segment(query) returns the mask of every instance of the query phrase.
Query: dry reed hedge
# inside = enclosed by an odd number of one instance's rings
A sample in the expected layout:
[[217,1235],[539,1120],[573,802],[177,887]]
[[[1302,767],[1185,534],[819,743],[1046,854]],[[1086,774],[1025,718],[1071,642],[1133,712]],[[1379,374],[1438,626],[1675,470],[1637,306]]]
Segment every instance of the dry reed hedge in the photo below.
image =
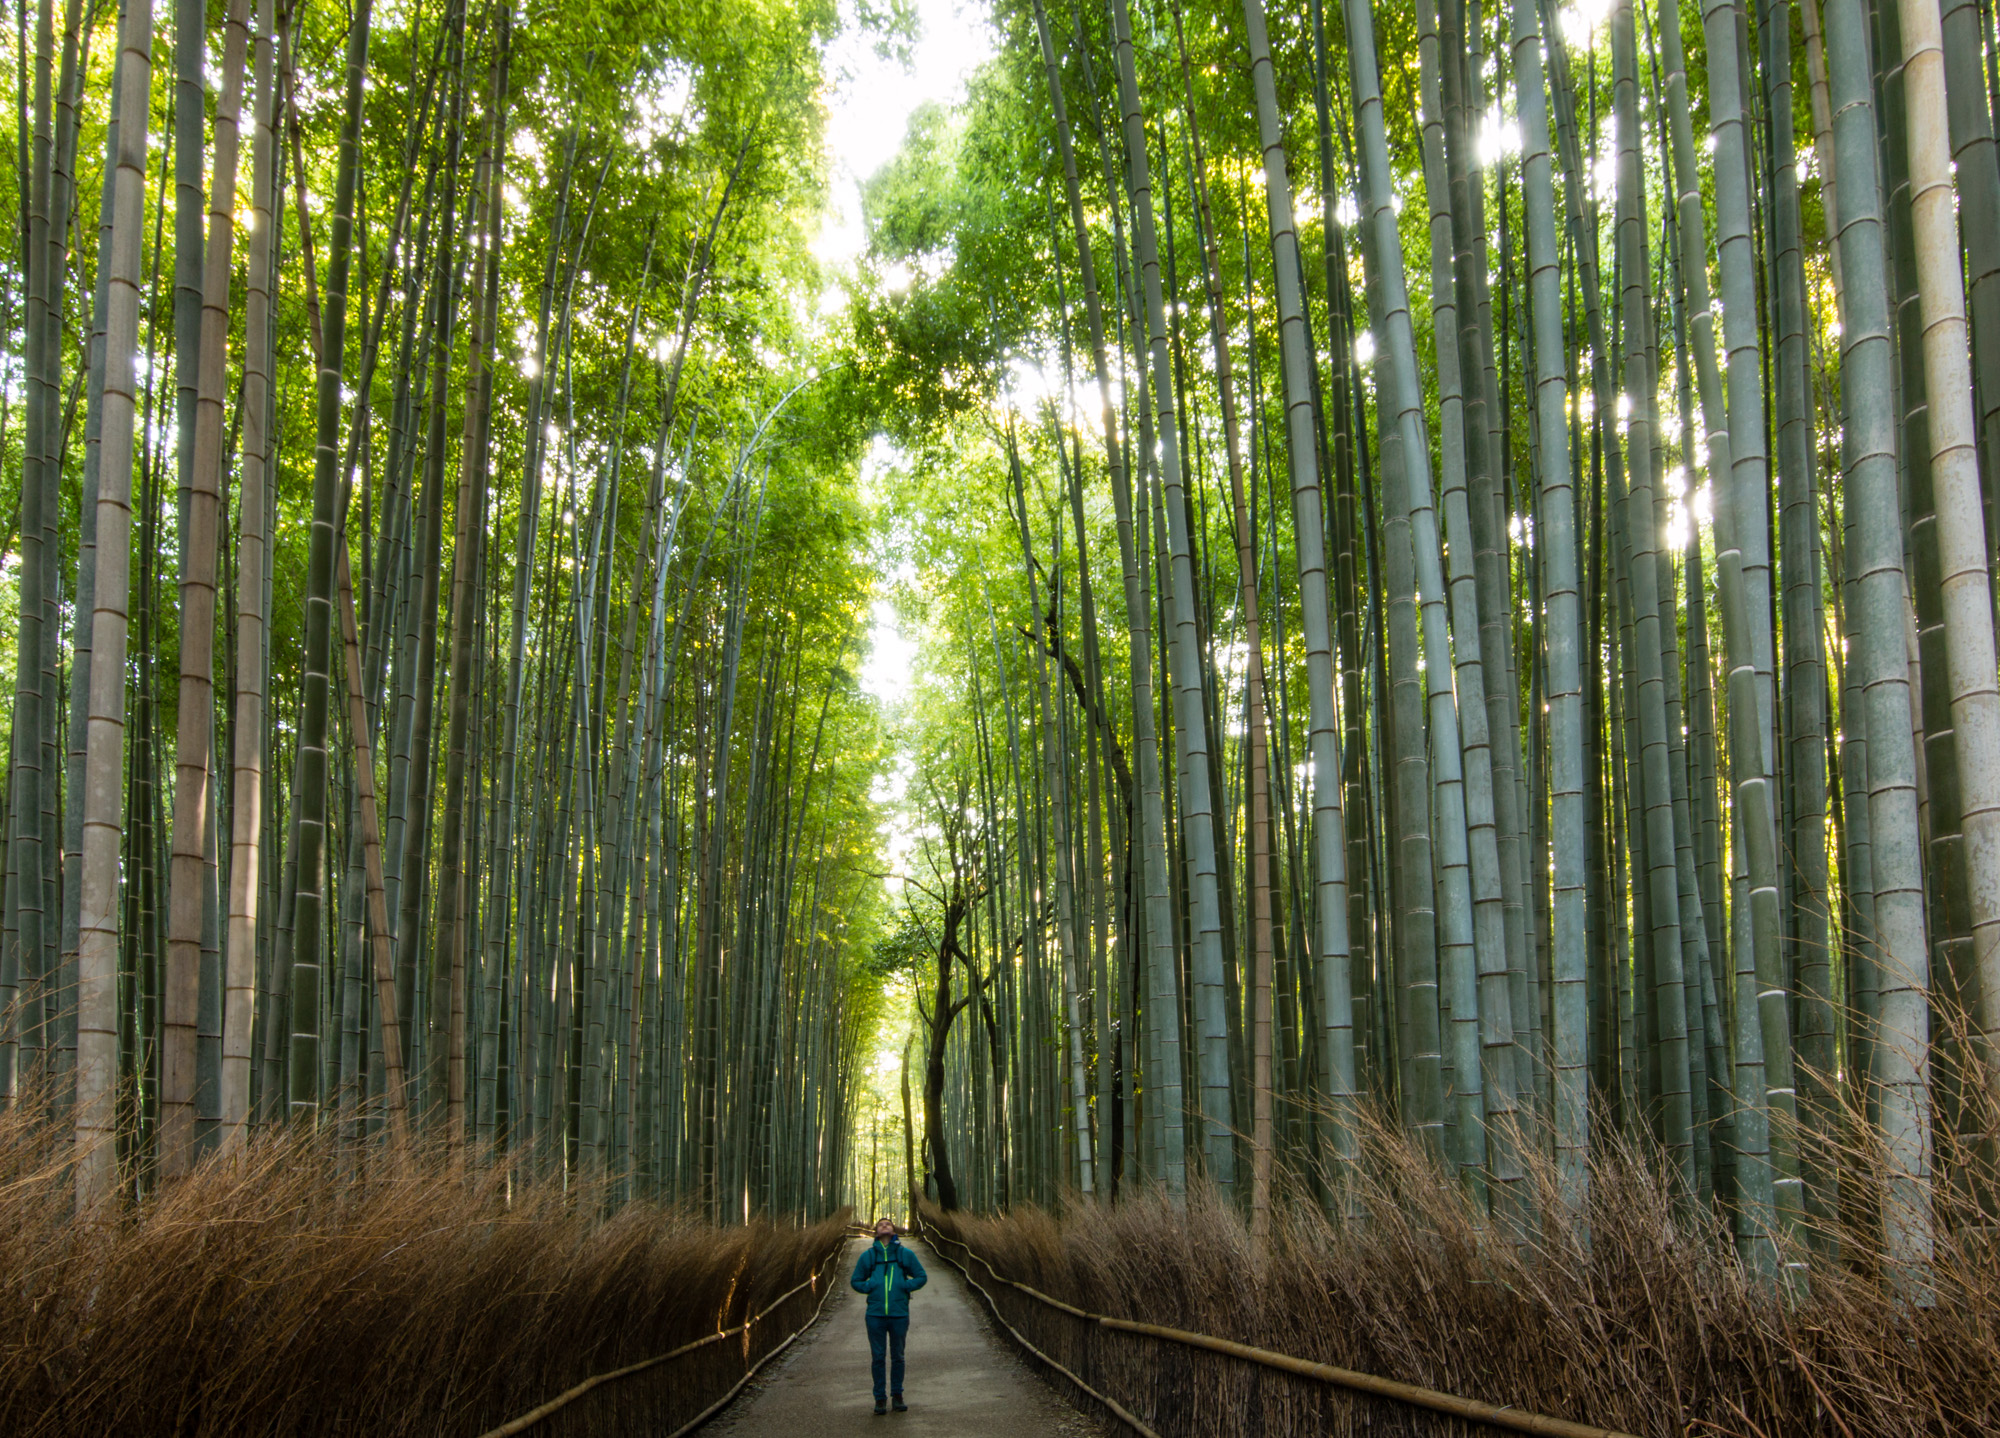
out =
[[[435,1156],[368,1168],[336,1143],[288,1138],[258,1142],[236,1166],[210,1163],[154,1200],[106,1225],[75,1222],[63,1173],[38,1157],[49,1150],[33,1124],[0,1117],[0,1432],[8,1435],[446,1435],[479,1434],[595,1374],[655,1355],[739,1322],[809,1275],[842,1239],[840,1216],[807,1228],[715,1228],[676,1211],[635,1204],[608,1215],[589,1193],[507,1185],[499,1173],[454,1176]],[[728,1390],[748,1365],[812,1316],[831,1271],[752,1331],[595,1390],[535,1433],[667,1433]]]
[[[1622,1150],[1597,1161],[1587,1245],[1576,1230],[1548,1224],[1518,1244],[1474,1222],[1470,1208],[1406,1142],[1376,1127],[1354,1221],[1334,1223],[1296,1194],[1261,1257],[1236,1210],[1202,1190],[1178,1207],[1155,1193],[1103,1207],[1072,1201],[1059,1217],[1028,1208],[1002,1217],[926,1212],[926,1220],[979,1252],[1003,1274],[1090,1311],[1192,1330],[1495,1403],[1658,1438],[1687,1434],[1750,1438],[1907,1438],[2000,1433],[2000,1261],[1990,1243],[1941,1241],[1932,1303],[1900,1299],[1869,1259],[1865,1236],[1848,1232],[1840,1261],[1813,1260],[1809,1292],[1783,1299],[1745,1275],[1715,1221],[1691,1216],[1649,1164]],[[1089,1325],[998,1284],[975,1262],[970,1268],[1024,1335],[1171,1438],[1464,1431],[1466,1425],[1213,1353]],[[1531,1175],[1543,1213],[1558,1211],[1546,1171]]]

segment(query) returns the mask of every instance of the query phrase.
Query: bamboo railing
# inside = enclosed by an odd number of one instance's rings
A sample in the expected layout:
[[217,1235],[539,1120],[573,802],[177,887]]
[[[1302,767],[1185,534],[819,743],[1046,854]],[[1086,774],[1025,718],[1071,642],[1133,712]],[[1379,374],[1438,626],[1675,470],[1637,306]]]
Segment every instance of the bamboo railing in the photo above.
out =
[[532,1428],[596,1388],[646,1371],[739,1334],[744,1336],[747,1353],[750,1329],[808,1287],[820,1295],[811,1317],[751,1364],[727,1392],[666,1437],[682,1438],[732,1401],[753,1376],[815,1323],[835,1288],[831,1276],[849,1235],[843,1234],[840,1243],[830,1250],[813,1273],[741,1323],[683,1345],[668,1352],[584,1379],[579,1383],[541,1405],[482,1434],[479,1438],[511,1438]]
[[[980,1263],[992,1278],[1045,1306],[1105,1329],[1134,1334],[1205,1350],[1378,1397],[1469,1421],[1546,1438],[1633,1438],[1618,1431],[1496,1405],[1374,1375],[1323,1364],[1247,1344],[1175,1328],[1089,1312],[999,1273],[988,1261],[969,1246],[927,1224],[921,1228],[928,1241],[952,1244]],[[1002,1316],[991,1295],[971,1275],[968,1268],[939,1249],[939,1253],[982,1295],[998,1320],[1030,1353],[1062,1374],[1109,1409],[1136,1432],[1158,1438],[1156,1432],[1128,1410],[1032,1344]]]

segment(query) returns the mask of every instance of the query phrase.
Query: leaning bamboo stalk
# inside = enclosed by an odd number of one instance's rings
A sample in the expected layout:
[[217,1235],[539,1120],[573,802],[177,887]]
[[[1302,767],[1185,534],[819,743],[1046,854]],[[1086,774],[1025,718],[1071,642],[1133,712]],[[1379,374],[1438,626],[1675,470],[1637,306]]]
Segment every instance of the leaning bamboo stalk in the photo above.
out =
[[1993,604],[1978,463],[1977,432],[1946,102],[1942,30],[1937,0],[1901,0],[1899,9],[1904,58],[1904,94],[1915,265],[1920,299],[1937,556],[1941,579],[1946,665],[1960,792],[1963,859],[1973,938],[1971,1014],[1977,1065],[1991,1095],[2000,1099],[2000,1066],[1994,1062],[2000,1037],[2000,684],[1997,680]]
[[1145,961],[1153,983],[1146,1029],[1158,1050],[1146,1067],[1149,1088],[1158,1095],[1161,1155],[1157,1173],[1174,1193],[1185,1187],[1182,1060],[1176,1022],[1161,1024],[1162,1011],[1170,1018],[1178,1014],[1177,965],[1172,941],[1171,890],[1158,731],[1153,709],[1155,659],[1147,617],[1146,576],[1134,550],[1133,488],[1113,402],[1102,302],[1082,201],[1075,154],[1056,53],[1043,4],[1036,3],[1034,13],[1053,106],[1069,208],[1078,251],[1118,533],[1130,645],[1129,674],[1133,707],[1133,732],[1139,770],[1142,843],[1137,847],[1144,899]]
[[[1392,413],[1403,456],[1402,485],[1384,484],[1389,513],[1407,521],[1423,660],[1433,781],[1431,797],[1421,811],[1430,822],[1439,858],[1438,906],[1441,995],[1449,1004],[1448,1058],[1452,1073],[1447,1129],[1456,1136],[1453,1159],[1468,1182],[1478,1186],[1487,1162],[1473,884],[1459,703],[1453,687],[1454,666],[1429,446],[1406,277],[1395,214],[1372,20],[1363,8],[1350,5],[1348,23],[1361,157],[1361,213],[1371,286],[1379,295],[1381,362],[1377,369],[1378,409],[1385,429]],[[1484,689],[1479,677],[1477,615],[1458,638],[1468,701],[1484,709]],[[1463,488],[1462,429],[1444,436],[1445,487]],[[1454,375],[1446,374],[1441,415],[1448,425],[1457,422],[1462,398]],[[1497,850],[1490,851],[1492,918],[1499,919]],[[1489,936],[1504,946],[1504,934],[1496,927]]]
[[368,735],[366,700],[348,549],[343,536],[336,549],[339,618],[343,642],[349,728],[353,748],[354,794],[361,832],[376,1011],[381,1037],[385,1093],[393,1142],[402,1141],[406,1103],[400,1021],[398,1013],[392,935],[388,920],[373,759]]
[[204,261],[198,379],[193,428],[193,462],[181,580],[181,634],[172,857],[170,873],[162,1123],[159,1160],[162,1177],[175,1177],[189,1168],[194,1156],[197,983],[203,932],[204,896],[210,882],[207,848],[217,816],[210,812],[210,725],[214,701],[214,648],[220,494],[224,456],[223,410],[243,76],[249,0],[231,0],[225,35],[221,94],[216,114],[210,224]]
[[1895,365],[1885,273],[1885,240],[1867,18],[1860,0],[1828,0],[1825,13],[1836,156],[1841,175],[1838,229],[1847,284],[1842,363],[1851,592],[1849,622],[1864,707],[1873,922],[1856,985],[1864,1006],[1861,1044],[1883,1147],[1883,1251],[1892,1272],[1914,1292],[1924,1292],[1933,1244],[1930,1202],[1931,1112],[1929,1094],[1929,955],[1905,631],[1907,604],[1896,456]]
[[1837,311],[1844,302],[1843,272],[1838,241],[1837,168],[1834,155],[1825,48],[1821,27],[1821,0],[1799,0],[1799,12],[1805,45],[1815,160],[1821,187],[1822,207],[1828,247],[1829,270]]
[[[172,26],[172,100],[167,112],[170,132],[162,149],[172,151],[172,293],[174,430],[175,536],[179,547],[177,581],[184,581],[195,539],[192,514],[200,365],[204,336],[204,237],[203,218],[204,144],[206,127],[207,5],[175,5]],[[176,1017],[174,946],[170,936],[163,996],[162,1050],[162,1138],[172,1126],[174,1047],[184,1040],[187,1050],[186,1066],[192,1074],[194,1038],[193,963],[188,964],[186,1022]],[[155,267],[164,267],[164,259],[156,252]]]
[[[1642,1071],[1659,1106],[1659,1131],[1689,1193],[1697,1191],[1705,1162],[1700,1055],[1688,1048],[1668,760],[1663,667],[1650,532],[1656,458],[1645,397],[1652,393],[1651,380],[1633,374],[1624,389],[1632,404],[1629,456],[1616,428],[1604,423],[1620,399],[1613,384],[1614,345],[1605,325],[1594,243],[1595,205],[1586,201],[1575,97],[1564,49],[1555,47],[1549,56],[1568,211],[1589,349],[1594,415],[1592,419],[1593,478],[1610,493],[1593,496],[1592,637],[1605,595],[1605,581],[1595,571],[1610,567],[1619,638],[1625,760],[1616,767],[1626,781],[1626,861],[1632,895],[1633,993],[1656,1037],[1652,1059]],[[1644,279],[1643,245],[1621,268],[1627,290]],[[1643,299],[1634,294],[1621,304],[1628,332],[1643,318]],[[1589,923],[1594,934],[1604,933],[1605,900],[1591,899]],[[1615,948],[1625,928],[1622,903],[1609,912]],[[1591,704],[1600,704],[1601,680],[1593,667]],[[1637,365],[1646,366],[1649,343],[1639,336]],[[1644,506],[1627,502],[1626,459],[1630,459],[1630,491]],[[1598,770],[1592,767],[1592,804],[1598,803]],[[1636,133],[1628,124],[1617,131],[1620,145]],[[1620,215],[1629,200],[1620,169]],[[1626,523],[1628,509],[1645,515],[1645,523]],[[1603,883],[1603,871],[1593,859],[1592,882]],[[1587,739],[1601,720],[1586,718]],[[1607,521],[1615,537],[1601,547]],[[1643,240],[1642,225],[1629,238]]]
[[[1725,14],[1718,0],[1701,0],[1707,55],[1726,400],[1731,442],[1726,488],[1718,485],[1716,510],[1718,565],[1736,564],[1741,589],[1740,626],[1730,627],[1732,608],[1725,594],[1725,625],[1748,639],[1744,647],[1730,641],[1730,765],[1737,792],[1745,870],[1747,939],[1735,950],[1737,1094],[1752,1127],[1764,1124],[1773,1207],[1773,1237],[1797,1238],[1804,1207],[1798,1164],[1790,1008],[1782,949],[1784,920],[1778,854],[1777,737],[1769,500],[1770,475],[1755,248],[1751,121],[1741,102],[1744,66],[1733,7]],[[1753,711],[1735,691],[1746,664],[1751,670]],[[1739,711],[1754,716],[1754,727],[1738,724]],[[1764,1254],[1769,1240],[1746,1234]]]
[[1977,385],[1979,441],[1983,472],[1989,557],[2000,521],[1994,507],[2000,493],[2000,146],[1996,146],[1984,67],[1982,7],[1974,0],[1941,0],[1947,110],[1970,309],[1973,372]]
[[1474,907],[1477,1010],[1487,1148],[1494,1178],[1515,1186],[1522,1174],[1511,1146],[1518,1120],[1515,1080],[1518,1053],[1510,987],[1504,869],[1500,844],[1488,692],[1493,683],[1486,660],[1475,561],[1476,544],[1468,494],[1469,434],[1454,270],[1455,234],[1444,140],[1446,108],[1442,85],[1443,59],[1435,9],[1429,0],[1419,0],[1418,13],[1424,161],[1430,215],[1432,299],[1440,407],[1441,503],[1444,513],[1453,646],[1460,697],[1458,709],[1464,752],[1465,805]]
[[[1251,904],[1252,1140],[1251,1228],[1253,1240],[1262,1243],[1269,1239],[1272,1171],[1272,1021],[1273,1017],[1272,828],[1266,688],[1253,513],[1246,499],[1237,397],[1222,297],[1218,248],[1199,151],[1199,131],[1190,108],[1190,138],[1196,153],[1191,179],[1222,426],[1238,572],[1237,586],[1246,655],[1243,705],[1247,716],[1248,872]],[[1281,334],[1287,321],[1303,324],[1297,303],[1292,224],[1282,141],[1276,141],[1275,101],[1265,135],[1267,191],[1281,298]],[[1262,121],[1270,60],[1261,6],[1250,0],[1244,8]],[[1301,449],[1294,439],[1293,458],[1311,475],[1316,454],[1310,443]],[[1303,359],[1303,338],[1296,356],[1286,347],[1287,361]],[[1309,389],[1297,385],[1294,390],[1309,404]],[[1253,413],[1257,396],[1254,367],[1251,393]]]
[[[1520,704],[1510,574],[1508,519],[1501,493],[1505,463],[1500,426],[1501,405],[1493,335],[1484,177],[1472,131],[1484,93],[1481,18],[1457,0],[1447,0],[1442,9],[1441,85],[1445,118],[1445,164],[1455,246],[1454,265],[1464,398],[1464,421],[1470,539],[1488,709],[1487,724],[1497,840],[1507,913],[1506,958],[1510,1005],[1518,1037],[1532,1031],[1535,1019],[1530,999],[1531,906],[1529,902],[1527,794],[1524,786]],[[1532,1095],[1535,1054],[1518,1038],[1514,1048],[1516,1096]]]
[[[1134,220],[1133,243],[1143,291],[1146,340],[1150,353],[1150,386],[1167,540],[1162,557],[1167,567],[1165,607],[1171,629],[1171,667],[1177,738],[1182,747],[1178,772],[1194,954],[1193,970],[1200,1027],[1200,1106],[1205,1150],[1213,1179],[1226,1186],[1233,1183],[1235,1166],[1223,1001],[1220,898],[1216,856],[1216,830],[1209,778],[1208,724],[1196,611],[1196,569],[1188,528],[1175,383],[1165,309],[1144,120],[1137,85],[1127,5],[1121,0],[1114,8],[1119,103],[1129,159],[1129,188]],[[1151,453],[1143,433],[1139,453]]]
[[[1048,679],[1046,656],[1038,644],[1036,649],[1038,697],[1044,737],[1043,752],[1055,913],[1067,1019],[1067,1049],[1079,1191],[1087,1198],[1095,1193],[1094,1131],[1088,1102],[1081,1016],[1081,998],[1073,919],[1072,855],[1069,839],[1069,805],[1058,714]],[[1041,613],[1030,524],[1020,464],[1010,431],[1008,438],[1010,468],[1031,609]]]
[[[1355,1159],[1355,1070],[1352,983],[1344,822],[1340,793],[1342,770],[1335,701],[1323,507],[1306,307],[1290,181],[1262,0],[1244,0],[1262,147],[1277,296],[1297,575],[1305,647],[1312,801],[1314,927],[1310,946],[1318,967],[1322,1080],[1333,1107],[1329,1122],[1336,1166],[1347,1166]],[[1218,354],[1223,350],[1212,224],[1206,257]],[[1249,528],[1232,450],[1232,483],[1241,530]],[[1246,586],[1246,603],[1256,595],[1254,578]],[[1182,45],[1183,83],[1188,86],[1186,50]],[[1197,194],[1206,213],[1206,185]],[[1262,712],[1253,712],[1253,723],[1261,725]],[[1250,553],[1247,534],[1238,541]]]
[[1672,584],[1660,585],[1655,497],[1658,481],[1651,316],[1645,236],[1646,202],[1638,148],[1635,35],[1630,0],[1613,7],[1612,19],[1619,152],[1616,213],[1624,333],[1621,360],[1624,394],[1631,396],[1628,442],[1621,457],[1630,465],[1627,489],[1616,432],[1605,436],[1616,544],[1611,549],[1626,575],[1636,703],[1638,780],[1633,826],[1643,834],[1647,911],[1633,916],[1647,927],[1665,1136],[1688,1193],[1697,1193],[1705,1171],[1701,1050],[1689,1041],[1698,1018],[1687,1002],[1675,818],[1670,773],[1667,686],[1678,696],[1678,678],[1663,666],[1661,591],[1672,605]]
[[[1350,400],[1354,370],[1345,240],[1336,215],[1322,204],[1321,227],[1327,300],[1326,341],[1332,369],[1324,384],[1324,414],[1333,482],[1332,497],[1321,504],[1333,527],[1328,548],[1336,607],[1331,638],[1341,677],[1335,742],[1341,747],[1342,771],[1338,777],[1345,820],[1343,863],[1348,878],[1349,1004],[1341,1008],[1322,995],[1322,1029],[1346,1021],[1347,1075],[1351,1094],[1364,1081],[1371,1054],[1377,1066],[1387,1058],[1377,1021],[1384,1011],[1374,973],[1380,942],[1371,816],[1378,792],[1371,783],[1371,750],[1365,725],[1367,660],[1362,637],[1361,547],[1357,540],[1357,469],[1366,467],[1365,442],[1357,444]],[[1314,105],[1319,131],[1317,179],[1322,195],[1338,189],[1324,6],[1312,0]],[[1302,625],[1316,623],[1309,608],[1302,615]],[[1324,1064],[1328,1075],[1338,1072],[1330,1056]]]
[[[1726,659],[1729,775],[1744,843],[1730,845],[1730,952],[1735,970],[1732,1039],[1737,1224],[1741,1249],[1765,1266],[1773,1260],[1768,1238],[1775,1226],[1764,1037],[1756,1018],[1758,975],[1775,972],[1780,920],[1776,877],[1775,828],[1757,685],[1756,610],[1746,597],[1743,552],[1736,533],[1736,406],[1748,405],[1761,421],[1762,405],[1754,354],[1733,368],[1727,398],[1716,355],[1706,256],[1706,220],[1693,145],[1678,0],[1661,0],[1657,33],[1662,52],[1687,318],[1715,497],[1717,593],[1722,612]],[[1717,17],[1718,31],[1730,54],[1710,59],[1727,70],[1730,101],[1712,111],[1734,179],[1726,188],[1733,208],[1746,212],[1735,217],[1730,272],[1738,287],[1749,281],[1747,191],[1732,19]],[[1755,308],[1746,302],[1723,307],[1750,331],[1736,338],[1755,350]],[[1768,640],[1768,609],[1762,627]]]
[[[1713,965],[1724,960],[1717,808],[1705,599],[1699,527],[1689,524],[1686,547],[1688,573],[1686,691],[1684,702],[1677,682],[1667,684],[1668,739],[1674,799],[1678,883],[1682,891],[1682,936],[1690,951],[1684,963],[1690,1028],[1699,1014],[1705,1047],[1690,1050],[1691,1077],[1705,1078],[1707,1093],[1694,1099],[1697,1116],[1705,1109],[1715,1127],[1712,1135],[1697,1134],[1697,1160],[1705,1136],[1710,1166],[1701,1195],[1734,1193],[1736,1181],[1732,1067],[1715,990]],[[1714,378],[1713,344],[1704,350],[1689,343],[1689,309],[1680,302],[1684,273],[1680,224],[1690,217],[1681,209],[1675,222],[1662,224],[1668,270],[1660,289],[1672,307],[1679,449],[1692,472],[1699,450],[1693,419],[1693,384],[1688,359],[1691,348],[1704,386]],[[1663,674],[1681,674],[1673,555],[1663,548],[1659,556],[1658,581]],[[1682,137],[1691,153],[1691,129],[1683,102],[1673,119],[1672,143],[1656,55],[1652,70],[1657,152],[1680,163]],[[1687,197],[1675,186],[1676,171],[1663,164],[1663,209],[1671,216]],[[1654,490],[1659,532],[1666,530],[1668,497],[1663,484]],[[1706,290],[1706,266],[1686,282]],[[1655,444],[1663,444],[1667,433],[1655,416]],[[1714,316],[1700,316],[1701,333],[1708,334]],[[1697,190],[1692,214],[1698,232],[1700,215]],[[1677,78],[1684,99],[1684,73]],[[1657,359],[1650,366],[1657,380]]]
[[1741,54],[1737,9],[1725,0],[1699,0],[1706,49],[1717,271],[1722,304],[1723,374],[1731,443],[1729,471],[1718,471],[1717,508],[1735,524],[1749,628],[1747,661],[1755,668],[1760,759],[1731,742],[1758,775],[1769,776],[1775,752],[1769,515],[1765,494],[1769,466],[1765,445],[1766,407],[1760,364],[1762,346],[1756,295],[1757,259],[1753,246],[1755,175],[1752,170],[1752,119],[1743,102],[1746,57]]

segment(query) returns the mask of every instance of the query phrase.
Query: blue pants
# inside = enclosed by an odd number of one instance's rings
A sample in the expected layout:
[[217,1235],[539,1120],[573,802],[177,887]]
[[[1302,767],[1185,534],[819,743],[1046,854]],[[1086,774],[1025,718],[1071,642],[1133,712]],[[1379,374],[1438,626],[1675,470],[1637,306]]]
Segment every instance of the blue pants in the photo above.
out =
[[[864,1318],[871,1352],[871,1371],[875,1401],[885,1402],[888,1393],[902,1395],[905,1372],[905,1347],[909,1324],[909,1317],[886,1317],[870,1314]],[[885,1345],[890,1358],[890,1383],[885,1391],[884,1375]]]

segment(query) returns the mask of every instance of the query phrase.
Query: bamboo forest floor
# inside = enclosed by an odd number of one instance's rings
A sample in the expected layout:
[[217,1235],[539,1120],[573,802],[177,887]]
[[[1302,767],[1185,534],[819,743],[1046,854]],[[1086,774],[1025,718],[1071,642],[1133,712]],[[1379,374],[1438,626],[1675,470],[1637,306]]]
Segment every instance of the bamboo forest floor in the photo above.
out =
[[1123,1430],[1072,1406],[1036,1374],[1001,1335],[960,1276],[929,1247],[914,1239],[929,1275],[927,1287],[913,1297],[906,1388],[910,1411],[878,1418],[873,1412],[868,1349],[859,1296],[845,1285],[864,1241],[856,1238],[844,1258],[835,1292],[818,1321],[790,1352],[776,1360],[706,1432],[720,1438],[835,1438],[850,1434],[874,1434],[884,1438],[1037,1438],[1041,1435],[1094,1438]]

